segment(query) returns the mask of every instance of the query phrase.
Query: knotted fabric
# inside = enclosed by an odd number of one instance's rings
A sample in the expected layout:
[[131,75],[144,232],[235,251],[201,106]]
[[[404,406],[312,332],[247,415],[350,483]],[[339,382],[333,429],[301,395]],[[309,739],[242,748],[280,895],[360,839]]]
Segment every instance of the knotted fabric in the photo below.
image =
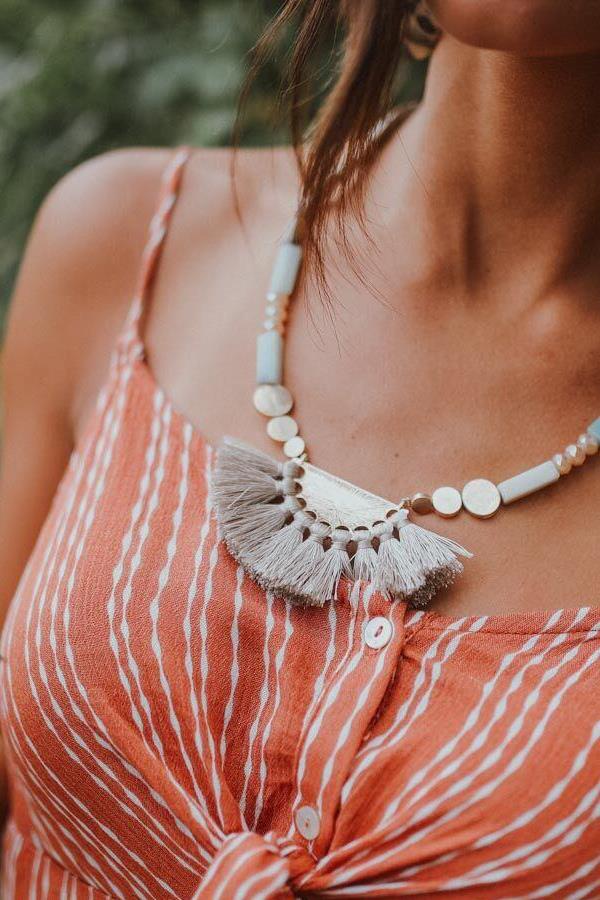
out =
[[193,900],[252,900],[259,897],[263,900],[289,900],[296,896],[293,889],[295,879],[309,872],[314,865],[314,860],[305,849],[272,832],[262,835],[249,831],[232,833],[226,836],[203,877],[202,882],[193,896]]

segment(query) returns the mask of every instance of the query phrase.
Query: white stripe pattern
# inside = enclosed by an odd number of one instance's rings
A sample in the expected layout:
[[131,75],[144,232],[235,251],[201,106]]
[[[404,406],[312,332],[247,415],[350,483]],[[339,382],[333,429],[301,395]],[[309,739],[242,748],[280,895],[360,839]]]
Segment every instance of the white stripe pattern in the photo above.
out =
[[[110,372],[79,446],[75,448],[11,606],[1,638],[0,699],[13,805],[4,838],[2,900],[130,900],[283,900],[294,896],[359,897],[549,898],[575,900],[600,896],[600,607],[587,606],[500,616],[444,616],[408,609],[359,584],[342,584],[336,603],[303,610],[261,590],[226,552],[214,519],[209,484],[216,456],[207,441],[158,385],[148,365],[138,326],[177,197],[186,151],[172,159],[152,226],[139,286],[111,359]],[[375,650],[363,639],[367,621],[382,615],[392,622],[388,644]]]

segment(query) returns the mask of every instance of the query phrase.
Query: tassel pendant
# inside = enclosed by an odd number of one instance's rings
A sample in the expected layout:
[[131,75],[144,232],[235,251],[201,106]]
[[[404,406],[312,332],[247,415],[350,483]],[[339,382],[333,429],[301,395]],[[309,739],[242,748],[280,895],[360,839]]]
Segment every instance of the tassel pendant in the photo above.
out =
[[321,606],[335,598],[341,578],[370,583],[387,598],[404,600],[418,608],[424,608],[439,589],[448,586],[464,569],[459,557],[471,557],[470,553],[454,541],[411,523],[407,511],[309,464],[294,460],[280,462],[238,441],[226,438],[219,450],[211,487],[216,514],[225,543],[233,556],[258,584],[295,604]]

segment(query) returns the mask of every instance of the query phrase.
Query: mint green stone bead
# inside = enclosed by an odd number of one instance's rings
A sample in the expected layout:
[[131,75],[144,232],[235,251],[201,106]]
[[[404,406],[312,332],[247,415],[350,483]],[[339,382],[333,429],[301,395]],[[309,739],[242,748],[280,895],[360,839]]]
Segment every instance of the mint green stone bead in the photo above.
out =
[[600,417],[593,422],[591,424],[587,429],[589,433],[591,433],[600,443]]

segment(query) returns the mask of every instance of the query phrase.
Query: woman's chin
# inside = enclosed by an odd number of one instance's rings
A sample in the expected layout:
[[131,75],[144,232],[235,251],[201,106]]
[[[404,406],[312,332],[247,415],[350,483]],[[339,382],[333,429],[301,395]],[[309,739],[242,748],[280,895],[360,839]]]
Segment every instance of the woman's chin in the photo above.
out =
[[478,48],[496,50],[528,56],[544,57],[596,53],[600,54],[600,0],[483,0],[429,0],[429,6],[442,30],[461,42]]

